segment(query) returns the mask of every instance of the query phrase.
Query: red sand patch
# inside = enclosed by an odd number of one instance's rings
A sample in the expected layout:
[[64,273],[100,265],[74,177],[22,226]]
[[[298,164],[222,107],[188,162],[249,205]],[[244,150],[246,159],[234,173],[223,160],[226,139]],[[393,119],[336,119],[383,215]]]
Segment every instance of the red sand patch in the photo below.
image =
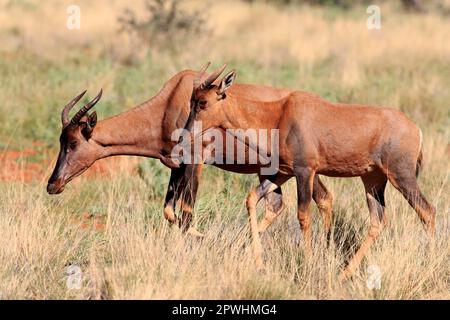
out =
[[[35,181],[47,181],[54,167],[57,155],[55,152],[39,151],[45,155],[43,160],[29,159],[39,155],[37,150],[27,149],[18,151],[14,150],[5,150],[0,153],[0,181],[13,182],[20,182],[29,183]],[[137,158],[123,157],[112,157],[98,161],[81,176],[93,179],[102,178],[110,178],[116,173],[122,173],[126,172],[132,174],[136,173],[136,166],[139,160]]]
[[39,178],[43,176],[42,167],[37,163],[28,162],[26,159],[28,157],[37,154],[32,150],[14,151],[9,150],[3,151],[0,155],[0,181],[17,181],[30,182]]

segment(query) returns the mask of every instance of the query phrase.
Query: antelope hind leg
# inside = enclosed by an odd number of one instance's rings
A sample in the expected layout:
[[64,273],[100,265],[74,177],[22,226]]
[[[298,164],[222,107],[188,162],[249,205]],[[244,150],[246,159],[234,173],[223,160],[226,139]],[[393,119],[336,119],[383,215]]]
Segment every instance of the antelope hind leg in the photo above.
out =
[[350,277],[356,271],[365,255],[371,246],[379,236],[386,223],[385,206],[384,194],[387,178],[382,172],[375,172],[362,177],[365,188],[367,202],[370,214],[371,227],[370,228],[368,234],[358,250],[357,251],[339,277],[339,281],[344,281]]
[[333,197],[332,193],[328,191],[326,187],[320,179],[318,175],[315,175],[314,180],[312,197],[315,202],[316,203],[323,220],[324,229],[327,241],[328,242],[330,241],[331,235],[332,213]]

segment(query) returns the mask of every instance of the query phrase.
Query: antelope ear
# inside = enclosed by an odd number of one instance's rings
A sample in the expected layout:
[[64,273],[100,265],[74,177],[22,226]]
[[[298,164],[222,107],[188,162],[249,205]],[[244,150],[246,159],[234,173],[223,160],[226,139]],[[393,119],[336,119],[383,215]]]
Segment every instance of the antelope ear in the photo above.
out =
[[94,128],[97,123],[97,115],[95,111],[92,114],[88,115],[87,120],[85,124],[85,126],[82,130],[82,132],[86,139],[90,139]]
[[233,70],[226,75],[224,77],[222,80],[217,93],[218,95],[222,95],[223,96],[226,90],[228,90],[233,84],[235,80],[236,76],[236,72],[237,71]]
[[89,126],[93,129],[96,126],[97,122],[97,115],[95,110],[91,115],[88,116],[88,122]]

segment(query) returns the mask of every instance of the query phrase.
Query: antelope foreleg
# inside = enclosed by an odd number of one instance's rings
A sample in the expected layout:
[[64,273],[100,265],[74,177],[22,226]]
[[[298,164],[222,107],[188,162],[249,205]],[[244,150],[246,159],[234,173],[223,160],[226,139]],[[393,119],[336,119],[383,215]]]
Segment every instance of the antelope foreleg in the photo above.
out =
[[265,214],[263,218],[258,225],[258,229],[260,233],[264,232],[269,226],[273,224],[277,217],[284,211],[285,207],[283,202],[281,188],[278,188],[271,192],[268,192],[265,196]]

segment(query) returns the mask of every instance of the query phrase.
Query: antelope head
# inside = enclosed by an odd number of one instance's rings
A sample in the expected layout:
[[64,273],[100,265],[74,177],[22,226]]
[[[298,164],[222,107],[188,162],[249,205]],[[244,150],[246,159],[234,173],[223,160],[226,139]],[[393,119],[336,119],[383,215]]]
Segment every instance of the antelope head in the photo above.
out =
[[[235,80],[236,74],[235,70],[231,71],[223,77],[219,84],[215,84],[216,81],[226,68],[226,64],[211,74],[203,81],[201,81],[210,63],[208,62],[198,74],[194,80],[193,90],[190,103],[191,107],[190,114],[186,129],[190,130],[194,120],[202,121],[203,130],[209,129],[210,125],[208,119],[214,120],[215,119],[221,119],[221,103],[226,97],[226,91],[231,87]],[[208,110],[207,115],[203,112]],[[204,113],[206,117],[201,117]]]
[[47,190],[48,194],[58,194],[62,192],[67,183],[90,167],[100,156],[101,146],[91,139],[97,120],[96,111],[88,115],[88,111],[95,106],[100,99],[102,94],[102,89],[95,98],[80,109],[70,121],[69,118],[69,112],[73,107],[84,95],[86,91],[83,92],[70,101],[63,109],[61,114],[62,126],[62,131],[60,137],[60,149],[54,170],[48,181]]

